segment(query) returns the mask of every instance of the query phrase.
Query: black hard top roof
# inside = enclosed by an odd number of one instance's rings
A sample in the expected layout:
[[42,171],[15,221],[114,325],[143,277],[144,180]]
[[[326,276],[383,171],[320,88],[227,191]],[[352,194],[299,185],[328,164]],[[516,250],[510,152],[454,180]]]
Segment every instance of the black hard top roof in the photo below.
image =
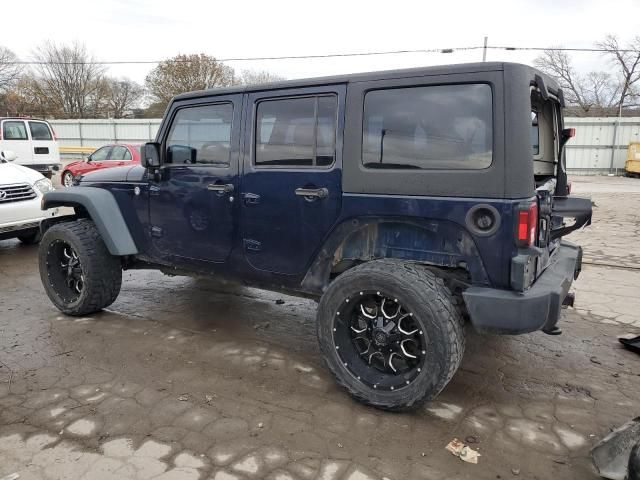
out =
[[208,89],[184,93],[176,96],[173,100],[183,100],[216,95],[242,93],[247,92],[326,85],[344,83],[420,76],[497,71],[503,71],[507,65],[516,68],[530,70],[532,80],[535,74],[542,76],[547,84],[556,87],[555,81],[533,68],[523,64],[504,62],[484,62],[482,63],[467,63],[403,69],[389,70],[341,75],[310,78],[243,86],[238,86]]

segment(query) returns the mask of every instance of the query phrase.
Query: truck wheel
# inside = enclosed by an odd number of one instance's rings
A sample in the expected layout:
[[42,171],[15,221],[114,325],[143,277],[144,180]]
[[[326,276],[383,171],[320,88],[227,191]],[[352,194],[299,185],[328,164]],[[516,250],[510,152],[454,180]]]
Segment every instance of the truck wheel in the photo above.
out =
[[55,224],[44,233],[39,250],[39,265],[41,280],[48,296],[58,309],[69,315],[80,316],[96,312],[112,304],[118,296],[121,287],[122,273],[120,258],[110,255],[95,225],[90,219],[80,219],[75,221]]
[[319,343],[328,367],[338,382],[356,399],[381,409],[398,410],[414,408],[436,396],[450,380],[461,362],[465,341],[463,320],[451,293],[442,280],[431,271],[414,264],[391,260],[381,260],[365,263],[342,274],[330,285],[320,301],[317,315]]

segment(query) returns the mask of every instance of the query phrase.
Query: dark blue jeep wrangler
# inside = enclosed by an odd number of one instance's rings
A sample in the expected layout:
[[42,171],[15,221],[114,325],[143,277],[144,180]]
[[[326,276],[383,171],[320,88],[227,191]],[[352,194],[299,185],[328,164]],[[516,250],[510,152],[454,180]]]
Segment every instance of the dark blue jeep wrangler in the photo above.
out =
[[561,305],[574,301],[568,290],[581,268],[581,248],[560,240],[565,234],[591,222],[591,202],[569,196],[563,149],[573,130],[563,129],[563,94],[554,81],[528,66],[503,63],[481,63],[362,74],[188,93],[173,98],[154,142],[144,145],[142,166],[105,169],[75,179],[73,187],[46,194],[42,208],[72,206],[76,215],[44,221],[39,258],[42,282],[53,303],[67,315],[85,315],[109,306],[119,294],[123,269],[158,269],[171,274],[206,274],[318,300],[317,326],[320,345],[332,374],[356,398],[377,407],[401,410],[437,396],[454,374],[463,356],[465,320],[482,333],[518,334],[540,330],[556,334]]

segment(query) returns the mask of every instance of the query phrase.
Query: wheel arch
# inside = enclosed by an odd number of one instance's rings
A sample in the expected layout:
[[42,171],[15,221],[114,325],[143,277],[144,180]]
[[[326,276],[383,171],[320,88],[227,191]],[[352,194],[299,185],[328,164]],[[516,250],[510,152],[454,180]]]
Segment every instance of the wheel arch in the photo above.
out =
[[473,238],[465,228],[452,221],[395,217],[360,217],[347,220],[338,225],[326,239],[302,281],[303,290],[321,294],[336,276],[363,262],[382,259],[391,259],[402,260],[450,270],[466,271],[474,284],[489,285],[489,279]]
[[[137,254],[138,250],[116,200],[110,191],[94,187],[76,187],[46,193],[42,201],[42,210],[57,207],[70,207],[74,208],[76,218],[81,217],[90,218],[95,224],[110,254],[116,256],[133,255]],[[42,235],[53,224],[65,221],[70,217],[61,216],[54,219],[46,220],[41,223],[41,231]]]

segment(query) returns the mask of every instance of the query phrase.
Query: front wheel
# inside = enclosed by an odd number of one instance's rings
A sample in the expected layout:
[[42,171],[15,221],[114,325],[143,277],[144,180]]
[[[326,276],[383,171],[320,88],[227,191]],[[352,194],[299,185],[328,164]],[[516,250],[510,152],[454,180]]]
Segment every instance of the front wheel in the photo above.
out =
[[62,183],[64,187],[71,187],[73,184],[73,178],[74,178],[72,173],[66,170],[63,174],[62,179]]
[[121,287],[122,277],[121,263],[119,257],[111,255],[105,245],[95,224],[86,218],[74,221],[55,224],[45,232],[40,243],[39,254],[39,265],[41,281],[47,294],[56,307],[65,314],[79,316],[96,312],[112,304],[118,296]]
[[463,320],[451,293],[442,280],[431,271],[418,265],[392,260],[380,260],[366,263],[342,274],[331,284],[321,299],[318,310],[318,338],[326,363],[338,382],[356,399],[376,407],[391,410],[400,410],[414,408],[437,395],[450,380],[461,362],[465,341]]

